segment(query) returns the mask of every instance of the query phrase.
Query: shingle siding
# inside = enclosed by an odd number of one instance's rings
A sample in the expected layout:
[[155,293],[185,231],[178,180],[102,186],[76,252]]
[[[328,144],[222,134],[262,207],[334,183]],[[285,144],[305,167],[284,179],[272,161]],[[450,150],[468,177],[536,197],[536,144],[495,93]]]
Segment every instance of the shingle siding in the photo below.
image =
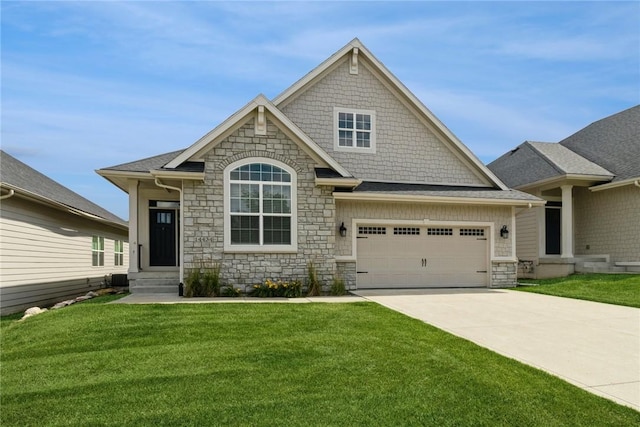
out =
[[[448,183],[477,185],[486,183],[476,176],[471,169],[448,149],[435,133],[422,123],[413,112],[406,107],[362,62],[357,75],[350,74],[348,63],[344,60],[339,66],[282,109],[288,117],[342,165],[358,178],[400,182]],[[376,154],[334,151],[334,107],[342,107],[353,109],[374,110],[376,114]]]
[[[596,255],[609,254],[611,262],[640,262],[640,197],[640,188],[631,185],[597,192],[592,192],[586,188],[574,187],[575,237],[575,253],[583,255]],[[589,249],[585,248],[589,245]]]

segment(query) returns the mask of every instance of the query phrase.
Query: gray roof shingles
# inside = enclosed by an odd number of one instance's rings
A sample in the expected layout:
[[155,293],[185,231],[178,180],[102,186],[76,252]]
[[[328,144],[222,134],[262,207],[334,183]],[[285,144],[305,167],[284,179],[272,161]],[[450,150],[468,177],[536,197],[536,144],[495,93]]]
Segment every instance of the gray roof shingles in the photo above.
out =
[[128,172],[140,172],[147,173],[152,170],[157,170],[162,168],[166,164],[182,153],[185,150],[179,150],[172,152],[158,155],[131,162],[104,168],[101,170],[108,170]]
[[640,177],[640,105],[638,105],[595,122],[561,141],[560,144],[568,148],[594,163],[598,164],[616,175],[613,182],[633,178]]
[[619,181],[640,176],[640,113],[640,106],[636,106],[593,123],[558,143],[526,142],[490,163],[488,167],[509,187],[516,187],[567,174],[590,175],[602,178],[602,182]]
[[0,150],[0,182],[8,185],[18,190],[22,190],[59,203],[64,205],[120,225],[126,226],[127,222],[103,208],[92,202],[25,164],[7,153]]

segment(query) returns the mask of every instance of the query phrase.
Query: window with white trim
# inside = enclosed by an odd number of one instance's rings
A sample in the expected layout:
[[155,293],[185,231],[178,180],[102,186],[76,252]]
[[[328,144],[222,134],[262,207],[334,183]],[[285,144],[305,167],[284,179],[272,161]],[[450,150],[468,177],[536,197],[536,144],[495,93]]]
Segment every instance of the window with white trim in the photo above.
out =
[[124,245],[122,240],[114,240],[114,266],[123,266],[124,264]]
[[370,110],[357,110],[335,107],[334,110],[334,119],[335,137],[334,148],[338,151],[367,152],[375,152],[375,112]]
[[104,266],[104,237],[98,236],[92,236],[92,266]]
[[295,181],[295,172],[282,163],[266,159],[253,159],[253,161],[236,162],[228,167],[225,174],[226,207],[225,212],[225,249],[246,251],[255,250],[296,250]]

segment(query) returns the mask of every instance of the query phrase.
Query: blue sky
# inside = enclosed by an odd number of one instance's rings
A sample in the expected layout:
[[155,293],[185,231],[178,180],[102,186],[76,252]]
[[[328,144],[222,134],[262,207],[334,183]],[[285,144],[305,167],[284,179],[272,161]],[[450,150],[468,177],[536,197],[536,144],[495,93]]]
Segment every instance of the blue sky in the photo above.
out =
[[356,37],[486,164],[525,140],[557,142],[594,121],[640,103],[640,2],[147,2],[59,2],[17,2],[1,1],[2,47],[2,149],[64,185],[126,219],[127,195],[93,172],[97,169],[187,147],[261,92],[271,99]]

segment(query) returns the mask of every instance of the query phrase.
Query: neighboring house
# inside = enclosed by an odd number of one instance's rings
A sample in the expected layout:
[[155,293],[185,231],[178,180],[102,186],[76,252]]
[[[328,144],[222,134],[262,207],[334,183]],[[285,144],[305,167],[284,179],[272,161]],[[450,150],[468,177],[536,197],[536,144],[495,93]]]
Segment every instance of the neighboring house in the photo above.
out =
[[219,263],[223,281],[246,290],[267,278],[304,279],[308,263],[313,263],[320,279],[327,286],[335,276],[344,280],[348,288],[431,287],[487,287],[514,286],[516,278],[514,227],[516,207],[543,205],[542,199],[506,188],[423,104],[360,43],[356,38],[272,101],[260,95],[186,149],[96,171],[129,194],[131,258],[129,274],[132,292],[157,291],[177,292],[178,285],[193,268]]
[[0,313],[4,315],[20,311],[32,306],[46,306],[100,287],[107,276],[114,273],[125,274],[128,268],[128,224],[121,219],[35,170],[3,151],[0,151]]
[[539,278],[568,275],[576,271],[640,271],[640,105],[597,121],[558,143],[526,142],[492,162],[488,167],[509,186],[547,200],[546,206],[517,212],[517,255],[520,260],[520,276]]

